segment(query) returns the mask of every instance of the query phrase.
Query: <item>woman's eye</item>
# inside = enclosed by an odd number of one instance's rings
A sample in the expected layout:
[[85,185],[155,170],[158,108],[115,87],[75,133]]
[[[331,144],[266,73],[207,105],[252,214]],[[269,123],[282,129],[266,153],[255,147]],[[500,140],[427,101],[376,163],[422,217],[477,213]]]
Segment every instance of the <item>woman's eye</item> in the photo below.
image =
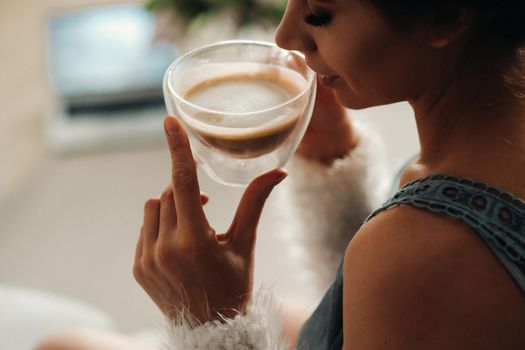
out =
[[328,24],[331,20],[331,15],[327,14],[322,14],[318,15],[314,14],[310,14],[305,17],[304,20],[307,24],[317,27],[320,27]]

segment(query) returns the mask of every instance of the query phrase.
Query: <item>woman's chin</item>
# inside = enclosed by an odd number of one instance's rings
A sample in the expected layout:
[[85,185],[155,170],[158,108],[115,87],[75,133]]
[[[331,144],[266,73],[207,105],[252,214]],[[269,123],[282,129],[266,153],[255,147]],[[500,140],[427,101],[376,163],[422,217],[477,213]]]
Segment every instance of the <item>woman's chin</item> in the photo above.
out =
[[382,106],[398,102],[405,101],[398,99],[388,99],[382,100],[366,99],[360,96],[357,96],[353,93],[346,90],[338,89],[334,89],[334,94],[338,102],[346,108],[355,110],[359,110],[374,107]]
[[378,105],[373,104],[368,101],[363,100],[354,95],[353,96],[344,92],[339,91],[338,89],[334,89],[334,94],[338,102],[346,108],[357,110],[363,109],[376,106]]

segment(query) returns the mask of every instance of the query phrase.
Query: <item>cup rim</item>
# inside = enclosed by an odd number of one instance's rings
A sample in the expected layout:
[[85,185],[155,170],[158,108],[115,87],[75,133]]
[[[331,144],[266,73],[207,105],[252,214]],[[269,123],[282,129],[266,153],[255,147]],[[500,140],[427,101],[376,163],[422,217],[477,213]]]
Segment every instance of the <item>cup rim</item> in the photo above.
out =
[[305,60],[304,55],[298,51],[282,49],[274,43],[270,42],[253,40],[224,40],[200,47],[192,50],[173,61],[167,69],[164,80],[167,80],[168,91],[178,100],[190,107],[205,113],[220,114],[226,113],[229,115],[238,116],[242,116],[267,113],[292,103],[301,98],[310,90],[312,85],[316,82],[316,72],[306,65],[306,68],[312,75],[304,89],[294,97],[278,105],[265,109],[249,112],[231,112],[215,110],[213,109],[204,107],[189,101],[180,95],[173,89],[170,78],[174,68],[182,62],[196,55],[206,51],[220,47],[244,44],[247,45],[261,46],[271,48],[275,48],[299,57],[303,60]]

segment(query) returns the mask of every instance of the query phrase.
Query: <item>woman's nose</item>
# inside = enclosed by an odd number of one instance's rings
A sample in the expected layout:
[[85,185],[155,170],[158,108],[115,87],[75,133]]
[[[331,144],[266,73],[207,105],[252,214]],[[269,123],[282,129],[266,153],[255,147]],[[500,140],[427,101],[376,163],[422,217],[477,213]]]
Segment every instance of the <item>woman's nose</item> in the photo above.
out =
[[305,30],[299,5],[297,0],[289,0],[287,6],[285,13],[277,30],[275,37],[275,42],[280,47],[289,50],[296,50],[305,53],[315,50],[316,46],[313,40]]

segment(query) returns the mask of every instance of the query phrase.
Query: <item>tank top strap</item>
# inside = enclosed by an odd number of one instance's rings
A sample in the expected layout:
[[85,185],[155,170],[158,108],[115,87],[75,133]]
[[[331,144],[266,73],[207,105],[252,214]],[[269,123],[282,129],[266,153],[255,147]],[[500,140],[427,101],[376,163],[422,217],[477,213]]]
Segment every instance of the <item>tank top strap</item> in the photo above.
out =
[[483,182],[447,174],[437,174],[408,183],[404,186],[378,209],[373,212],[366,220],[366,222],[387,209],[397,205],[409,205],[437,213],[441,213],[459,219],[474,229],[499,258],[525,293],[525,202],[511,194],[500,190]]

